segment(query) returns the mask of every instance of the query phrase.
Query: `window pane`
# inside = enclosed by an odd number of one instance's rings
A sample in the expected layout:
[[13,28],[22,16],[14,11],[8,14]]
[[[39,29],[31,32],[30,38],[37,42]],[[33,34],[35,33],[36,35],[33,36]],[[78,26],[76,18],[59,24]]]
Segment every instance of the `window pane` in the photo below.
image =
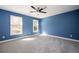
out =
[[33,32],[38,32],[38,20],[33,20]]
[[10,25],[10,32],[11,30],[10,34],[12,35],[15,35],[22,34],[22,17],[15,16],[11,15],[10,20],[11,24],[10,22],[11,27]]

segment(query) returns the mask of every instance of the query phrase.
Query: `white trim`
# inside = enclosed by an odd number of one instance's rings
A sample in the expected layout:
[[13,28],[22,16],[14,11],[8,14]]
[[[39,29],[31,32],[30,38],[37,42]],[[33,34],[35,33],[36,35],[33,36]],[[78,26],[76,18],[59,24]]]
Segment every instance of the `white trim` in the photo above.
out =
[[79,40],[68,38],[57,36],[51,35],[47,35],[45,36],[55,37],[53,38],[58,38],[71,41],[78,42],[79,42]]
[[15,40],[19,40],[23,38],[32,37],[33,36],[38,35],[40,34],[36,34],[32,35],[29,35],[21,37],[11,39],[7,40],[1,41],[0,42],[1,43],[7,42]]
[[[39,31],[39,24],[38,20],[34,19],[33,22],[33,32],[36,33]],[[36,21],[37,30],[35,32],[34,28],[34,24]]]
[[[23,38],[31,37],[37,35],[42,35],[38,33],[39,34],[30,35],[21,37],[8,40],[2,41],[0,41],[0,43],[8,42],[11,41],[15,40],[19,40]],[[45,35],[45,36],[49,36],[54,38],[58,38],[71,41],[78,42],[79,42],[79,40],[67,38],[57,36],[53,35],[47,35],[49,34]]]
[[[22,17],[13,15],[10,15],[10,33],[11,37],[13,35],[18,35],[23,34],[23,21]],[[19,24],[21,29],[18,29],[21,31],[18,33],[16,33],[11,30],[13,29],[12,24],[13,26],[15,22],[13,21],[17,20],[18,21],[15,23],[19,22],[18,26]]]

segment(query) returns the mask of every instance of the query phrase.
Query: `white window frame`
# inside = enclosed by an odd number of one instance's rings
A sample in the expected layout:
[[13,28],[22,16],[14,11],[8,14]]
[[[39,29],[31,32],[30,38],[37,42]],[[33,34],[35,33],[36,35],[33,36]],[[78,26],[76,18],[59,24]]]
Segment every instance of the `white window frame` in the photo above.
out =
[[[23,34],[23,21],[22,17],[11,15],[10,16],[10,35],[16,35]],[[11,26],[15,25],[16,26],[14,23],[16,22],[18,25],[19,27],[20,25],[19,29],[20,27],[19,31],[21,32],[17,33],[13,32],[13,27]],[[17,29],[18,29],[18,28],[17,27]]]
[[[39,21],[35,19],[33,21],[33,32],[36,33],[39,31]],[[36,24],[37,30],[34,29],[35,23],[36,21]]]

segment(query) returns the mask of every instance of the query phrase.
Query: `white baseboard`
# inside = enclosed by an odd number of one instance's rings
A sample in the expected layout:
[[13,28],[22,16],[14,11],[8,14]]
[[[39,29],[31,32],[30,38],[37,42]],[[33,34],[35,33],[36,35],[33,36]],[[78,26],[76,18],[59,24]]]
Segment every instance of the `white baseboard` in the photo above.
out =
[[[7,42],[15,40],[19,40],[23,38],[26,38],[38,35],[42,35],[40,34],[33,34],[35,35],[30,35],[17,38],[7,40],[1,41],[0,42],[1,43]],[[78,42],[79,42],[79,40],[68,38],[58,36],[52,35],[47,35],[49,34],[45,35],[45,36],[49,36],[54,38],[58,38],[71,41]]]
[[31,35],[20,37],[7,40],[1,41],[0,42],[1,43],[7,42],[15,40],[21,40],[19,39],[31,37],[37,35],[40,35],[38,34],[33,34],[35,35]]
[[79,40],[68,38],[58,36],[50,35],[46,35],[48,36],[56,38],[58,38],[71,41],[78,42],[79,42]]

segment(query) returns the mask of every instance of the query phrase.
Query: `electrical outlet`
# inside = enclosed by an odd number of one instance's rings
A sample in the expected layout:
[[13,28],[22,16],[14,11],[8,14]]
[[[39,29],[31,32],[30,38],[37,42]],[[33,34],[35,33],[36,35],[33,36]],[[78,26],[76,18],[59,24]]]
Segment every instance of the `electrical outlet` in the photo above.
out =
[[5,36],[2,36],[3,39],[5,39]]
[[72,37],[72,35],[69,36]]

